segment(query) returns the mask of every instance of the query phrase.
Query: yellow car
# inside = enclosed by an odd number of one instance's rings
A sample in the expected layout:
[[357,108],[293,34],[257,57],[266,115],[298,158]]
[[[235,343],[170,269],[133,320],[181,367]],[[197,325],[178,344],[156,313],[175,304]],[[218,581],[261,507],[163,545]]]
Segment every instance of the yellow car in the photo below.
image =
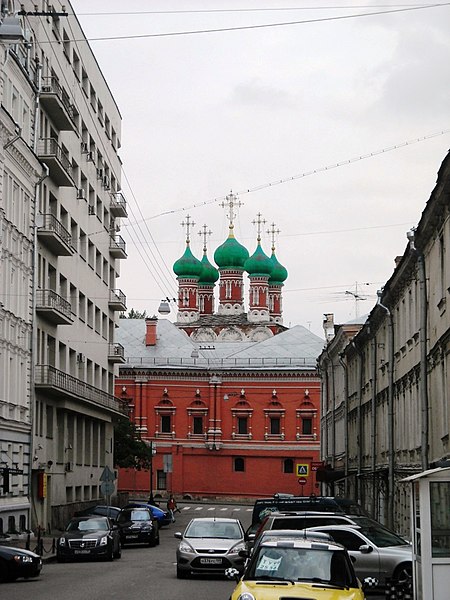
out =
[[[304,539],[295,534],[290,538],[284,535],[279,538],[272,538],[262,542],[250,559],[243,575],[233,592],[230,600],[280,600],[285,598],[307,600],[365,600],[365,594],[362,586],[357,578],[347,551],[340,545],[332,541],[318,541],[311,538],[305,533]],[[237,570],[229,569],[226,574],[230,579],[238,577]]]

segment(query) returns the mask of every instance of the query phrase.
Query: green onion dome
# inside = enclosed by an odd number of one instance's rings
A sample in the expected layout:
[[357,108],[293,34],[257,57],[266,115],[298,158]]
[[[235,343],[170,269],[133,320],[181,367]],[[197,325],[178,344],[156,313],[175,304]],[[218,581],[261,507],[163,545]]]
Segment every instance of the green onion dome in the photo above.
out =
[[249,255],[248,250],[236,240],[231,229],[229,236],[223,244],[217,248],[214,254],[214,260],[218,267],[224,269],[229,269],[238,268],[243,269],[245,261],[248,259]]
[[269,280],[269,284],[277,284],[282,285],[289,275],[286,268],[278,262],[278,261],[273,250],[272,254],[269,260],[270,260],[273,266],[273,269],[270,276]]
[[203,256],[201,263],[202,265],[202,270],[200,274],[199,281],[199,285],[204,284],[202,285],[214,284],[219,278],[219,273],[217,269],[210,263],[207,257],[206,252]]
[[190,249],[189,243],[187,243],[185,251],[182,257],[175,262],[173,266],[173,270],[178,277],[185,278],[198,278],[202,272],[203,266],[200,260],[194,257]]
[[250,276],[265,275],[271,275],[273,268],[273,263],[271,259],[266,255],[262,249],[259,240],[256,249],[254,253],[251,257],[247,259],[244,265],[244,269],[247,271]]

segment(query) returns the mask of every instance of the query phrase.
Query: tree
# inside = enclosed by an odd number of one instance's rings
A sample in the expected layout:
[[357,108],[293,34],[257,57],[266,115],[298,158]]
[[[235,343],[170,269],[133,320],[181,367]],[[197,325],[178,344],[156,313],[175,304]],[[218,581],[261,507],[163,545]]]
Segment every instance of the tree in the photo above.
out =
[[120,313],[120,318],[139,319],[145,319],[147,316],[146,309],[142,312],[136,310],[132,308],[131,308],[128,313],[128,317],[125,312]]
[[115,424],[114,433],[114,465],[117,467],[143,469],[149,469],[152,457],[150,446],[141,440],[138,432],[134,424],[127,419],[122,419]]

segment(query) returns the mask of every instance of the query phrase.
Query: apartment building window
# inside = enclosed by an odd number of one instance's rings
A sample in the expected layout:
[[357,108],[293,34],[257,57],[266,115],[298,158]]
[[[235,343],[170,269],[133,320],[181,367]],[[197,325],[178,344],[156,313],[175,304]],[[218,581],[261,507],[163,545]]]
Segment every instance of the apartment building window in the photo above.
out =
[[89,78],[86,72],[83,67],[81,70],[81,86],[87,98],[89,98]]
[[94,306],[92,302],[93,301],[88,300],[87,303],[87,311],[88,309],[87,318],[87,325],[91,328],[93,328],[94,324]]
[[78,81],[80,81],[81,75],[81,64],[80,59],[77,53],[73,49],[72,60],[73,70],[76,77]]
[[446,251],[444,233],[440,232],[438,244],[439,250],[439,277],[440,297],[438,300],[439,302],[438,307],[446,297],[446,279],[447,275],[446,270]]
[[71,58],[70,49],[71,51],[70,44],[70,39],[65,29],[63,29],[63,52],[65,56],[69,63],[71,62]]

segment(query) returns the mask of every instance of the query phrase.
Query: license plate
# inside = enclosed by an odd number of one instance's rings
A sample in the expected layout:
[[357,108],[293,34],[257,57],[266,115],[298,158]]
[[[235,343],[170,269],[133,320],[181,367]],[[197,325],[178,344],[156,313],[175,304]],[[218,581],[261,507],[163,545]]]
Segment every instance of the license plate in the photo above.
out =
[[140,536],[137,534],[130,534],[126,536],[128,540],[129,539],[136,539]]
[[88,549],[82,549],[78,550],[75,550],[74,553],[77,554],[89,554],[90,552],[90,550]]
[[201,564],[213,564],[215,565],[222,564],[222,559],[218,558],[201,558],[200,561]]

